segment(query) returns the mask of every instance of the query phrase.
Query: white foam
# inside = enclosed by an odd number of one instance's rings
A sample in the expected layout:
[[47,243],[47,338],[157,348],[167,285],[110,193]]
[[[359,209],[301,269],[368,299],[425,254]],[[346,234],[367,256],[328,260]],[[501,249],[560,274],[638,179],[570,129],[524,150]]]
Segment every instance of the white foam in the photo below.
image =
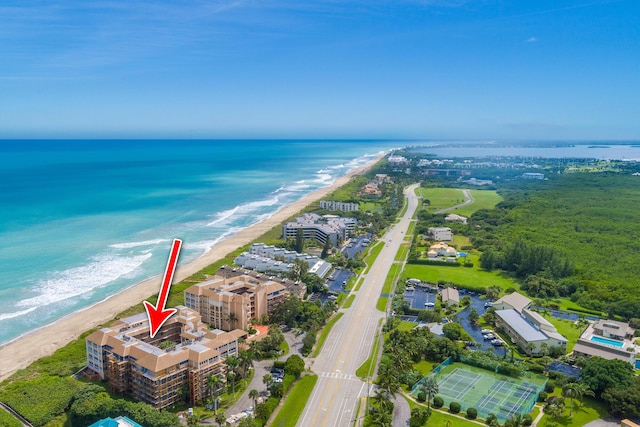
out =
[[31,307],[31,308],[12,313],[0,314],[0,321],[17,317],[27,314],[37,309],[37,307]]
[[261,208],[262,207],[266,207],[273,206],[279,203],[279,195],[271,198],[252,202],[236,206],[232,209],[216,214],[217,218],[213,221],[207,224],[207,226],[219,226],[227,224],[233,220],[235,215],[244,216]]
[[123,277],[129,276],[153,255],[149,253],[131,257],[112,255],[102,255],[92,258],[92,262],[83,266],[53,273],[50,278],[39,281],[33,289],[33,291],[40,294],[34,297],[22,300],[16,304],[20,307],[39,307],[58,302],[87,293],[98,287],[102,286]]
[[213,226],[217,224],[222,223],[226,220],[230,218],[232,216],[238,211],[239,207],[240,206],[237,206],[233,208],[225,211],[220,212],[216,214],[216,219],[213,221],[207,224],[209,226]]
[[135,242],[121,243],[109,245],[109,247],[117,249],[130,249],[136,247],[155,245],[162,243],[168,242],[168,239],[155,239],[151,240]]

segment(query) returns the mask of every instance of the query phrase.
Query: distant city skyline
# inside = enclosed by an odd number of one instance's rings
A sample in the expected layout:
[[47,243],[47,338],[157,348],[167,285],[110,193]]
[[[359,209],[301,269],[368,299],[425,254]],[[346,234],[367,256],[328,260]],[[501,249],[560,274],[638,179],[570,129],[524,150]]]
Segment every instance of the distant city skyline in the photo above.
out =
[[234,0],[145,2],[8,0],[0,8],[0,53],[0,138],[326,138],[640,140],[640,34],[637,24],[638,3],[634,0],[515,1],[481,0]]

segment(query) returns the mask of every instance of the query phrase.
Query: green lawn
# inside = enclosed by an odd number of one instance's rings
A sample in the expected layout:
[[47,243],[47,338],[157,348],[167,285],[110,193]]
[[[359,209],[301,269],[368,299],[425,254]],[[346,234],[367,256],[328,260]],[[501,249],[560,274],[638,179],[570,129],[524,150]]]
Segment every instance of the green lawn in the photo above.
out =
[[334,325],[345,313],[337,313],[325,326],[320,334],[320,336],[316,344],[315,348],[313,352],[312,357],[316,357],[321,349],[329,333]]
[[393,263],[386,278],[381,292],[384,294],[388,294],[391,293],[394,281],[399,274],[402,267],[402,265],[398,263]]
[[584,404],[581,408],[574,398],[572,417],[569,417],[569,404],[568,400],[566,401],[567,407],[562,418],[555,420],[545,414],[537,425],[543,427],[551,426],[578,427],[583,426],[590,422],[600,418],[607,417],[608,415],[605,404],[588,397],[583,400]]
[[312,392],[318,377],[315,375],[308,375],[303,377],[294,385],[274,420],[270,425],[276,427],[295,427],[299,418],[303,411],[308,399]]
[[423,200],[430,200],[430,205],[425,204],[422,206],[430,212],[433,212],[442,209],[448,208],[461,203],[465,200],[462,190],[454,188],[420,188],[419,195],[423,196]]
[[581,333],[583,332],[584,328],[579,329],[575,327],[575,323],[572,321],[561,319],[556,318],[550,315],[544,315],[544,313],[539,313],[547,320],[556,327],[559,333],[568,338],[567,353],[571,352]]
[[491,272],[480,269],[477,259],[473,254],[470,254],[470,258],[474,264],[473,268],[430,265],[406,264],[402,277],[406,277],[417,278],[421,280],[436,283],[441,280],[463,286],[481,287],[498,286],[505,290],[509,288],[520,289],[519,284],[512,279],[496,271]]
[[478,210],[483,209],[491,209],[504,199],[493,190],[471,190],[471,195],[474,199],[473,203],[467,206],[461,207],[455,210],[456,214],[468,217]]
[[387,302],[389,298],[388,297],[384,297],[380,296],[378,300],[376,306],[376,307],[379,311],[384,312],[386,311]]
[[13,427],[22,427],[22,426],[21,422],[20,422],[10,414],[4,410],[0,408],[0,426]]
[[433,368],[438,364],[436,363],[432,363],[425,360],[423,360],[418,363],[414,364],[413,363],[413,368],[417,370],[423,375],[425,376],[432,372]]
[[403,262],[405,260],[410,248],[410,244],[408,243],[405,243],[401,244],[399,249],[395,257],[395,261]]
[[375,261],[384,246],[384,242],[380,241],[370,248],[367,255],[364,259],[364,261],[367,265],[367,266],[364,271],[366,273]]
[[[479,425],[483,425],[485,424],[479,421],[475,422],[464,418],[464,413],[460,416],[451,415],[445,412],[447,410],[437,410],[432,407],[432,414],[431,416],[425,425],[431,427],[476,427]],[[426,409],[427,405],[423,405],[418,403],[413,400],[403,396],[408,402],[411,409],[419,407]]]
[[380,337],[380,332],[376,330],[376,333],[370,357],[356,370],[356,375],[362,379],[366,379],[369,374],[373,372],[372,363],[376,363],[378,354],[379,343]]
[[346,309],[351,307],[354,301],[355,297],[355,295],[351,294],[353,295],[349,295],[343,307],[344,308]]
[[289,353],[289,346],[286,340],[283,340],[280,346],[280,349],[282,353],[282,355],[285,355]]
[[405,321],[401,321],[397,328],[400,331],[411,331],[416,325],[416,323]]

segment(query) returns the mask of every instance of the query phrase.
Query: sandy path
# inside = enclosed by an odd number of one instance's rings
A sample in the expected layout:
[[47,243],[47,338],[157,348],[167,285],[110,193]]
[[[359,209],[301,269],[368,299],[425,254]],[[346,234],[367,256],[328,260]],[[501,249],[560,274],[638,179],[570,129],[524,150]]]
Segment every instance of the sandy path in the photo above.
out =
[[[116,314],[158,292],[161,279],[159,276],[140,283],[97,304],[90,308],[75,312],[55,322],[0,347],[0,382],[18,370],[26,367],[38,359],[51,354],[56,350],[78,337],[84,332],[114,318]],[[176,283],[196,273],[240,247],[249,243],[297,213],[309,204],[318,200],[347,183],[352,176],[363,173],[374,165],[381,158],[379,157],[366,164],[353,170],[327,187],[318,190],[291,204],[286,206],[269,218],[245,229],[215,245],[209,252],[193,262],[178,268],[174,276],[174,282]],[[140,308],[142,313],[143,308],[141,303]]]

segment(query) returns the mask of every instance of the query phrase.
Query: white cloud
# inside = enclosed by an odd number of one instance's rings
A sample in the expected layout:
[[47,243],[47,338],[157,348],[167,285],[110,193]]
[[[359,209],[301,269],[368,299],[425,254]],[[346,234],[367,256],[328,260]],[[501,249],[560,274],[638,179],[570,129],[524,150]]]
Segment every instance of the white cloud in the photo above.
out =
[[526,40],[525,39],[525,43],[534,43],[538,42],[538,39],[537,38],[532,36],[533,37],[531,37]]

